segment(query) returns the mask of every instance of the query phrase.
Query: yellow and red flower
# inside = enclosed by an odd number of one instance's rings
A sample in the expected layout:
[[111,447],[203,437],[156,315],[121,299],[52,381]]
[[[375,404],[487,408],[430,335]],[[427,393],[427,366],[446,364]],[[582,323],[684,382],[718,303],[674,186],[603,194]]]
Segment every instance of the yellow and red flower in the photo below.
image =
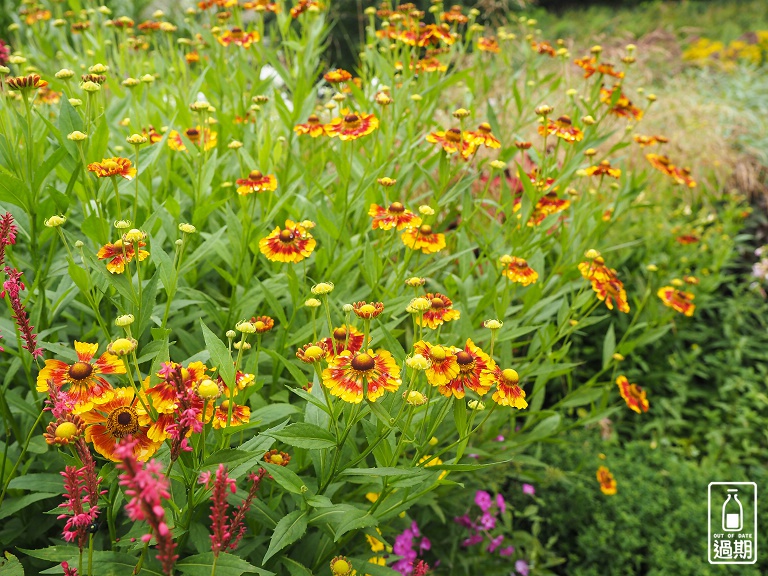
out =
[[583,140],[583,132],[577,127],[573,125],[570,117],[566,115],[562,115],[556,120],[549,119],[546,127],[542,125],[538,127],[538,133],[543,136],[546,135],[554,135],[564,140],[569,143],[577,142]]
[[[229,427],[234,427],[246,424],[250,421],[250,407],[243,405],[239,405],[233,402],[232,405],[231,419],[229,419]],[[212,421],[212,425],[214,429],[219,429],[228,428],[227,424],[229,415],[230,400],[224,400],[215,410]]]
[[389,352],[381,349],[375,352],[370,349],[366,352],[354,354],[346,350],[334,357],[322,374],[323,385],[330,389],[331,394],[351,403],[360,403],[364,396],[364,388],[367,399],[373,402],[388,392],[395,392],[401,386],[400,373],[400,367]]
[[694,244],[699,242],[700,240],[699,236],[692,234],[685,234],[677,237],[676,240],[679,244],[686,245]]
[[636,413],[641,413],[648,412],[649,408],[649,403],[646,397],[646,392],[640,387],[634,383],[630,384],[628,380],[624,375],[620,375],[616,381],[620,391],[621,396],[625,401],[628,407]]
[[440,144],[445,152],[449,154],[460,152],[461,156],[466,160],[470,158],[476,151],[476,146],[474,143],[474,137],[468,133],[464,133],[458,128],[453,127],[445,131],[432,132],[425,137],[427,141],[434,144]]
[[303,13],[307,11],[318,11],[324,9],[324,5],[316,0],[300,0],[297,4],[290,9],[290,14],[291,18],[296,19]]
[[[185,136],[193,143],[198,146],[204,141],[204,150],[207,151],[217,146],[217,132],[213,132],[207,128],[201,131],[201,126],[196,127],[185,130]],[[171,130],[168,135],[168,146],[175,151],[186,151],[187,149],[179,132],[175,130]]]
[[44,88],[44,87],[48,86],[48,81],[42,80],[40,76],[36,74],[30,74],[30,75],[19,77],[6,77],[6,83],[11,90],[20,90]]
[[398,202],[394,202],[386,208],[377,204],[371,204],[368,214],[373,218],[372,225],[372,229],[376,229],[389,230],[395,227],[398,231],[408,227],[417,227],[421,225],[422,219],[412,212],[406,209],[402,203]]
[[[418,37],[414,43],[420,47],[425,47],[433,44],[437,45],[441,42],[447,45],[452,45],[455,41],[455,37],[450,33],[450,28],[446,25],[429,24],[420,28]],[[410,45],[411,36],[403,35],[401,40]]]
[[497,40],[492,37],[481,37],[478,39],[477,46],[478,50],[487,52],[496,53],[500,53],[501,51],[500,47]]
[[338,137],[341,141],[353,140],[370,134],[378,128],[379,122],[377,118],[372,114],[368,114],[362,113],[358,114],[354,113],[349,113],[342,117],[334,118],[330,123],[325,125],[324,129],[326,134],[331,137]]
[[59,103],[61,95],[61,92],[53,91],[47,86],[41,89],[40,89],[37,95],[37,100],[45,104],[51,104],[51,105]]
[[281,12],[281,8],[279,4],[272,2],[268,0],[254,0],[243,3],[243,9],[249,10],[253,10],[259,12],[271,12],[275,14],[279,14]]
[[270,174],[266,175],[257,170],[252,170],[249,174],[247,178],[237,180],[236,182],[238,186],[237,193],[241,195],[247,195],[256,192],[276,191],[277,185],[276,177]]
[[332,336],[324,339],[323,342],[329,353],[330,359],[346,350],[353,354],[357,353],[361,349],[363,344],[364,336],[361,332],[351,325],[344,325],[334,329]]
[[227,47],[234,44],[243,48],[249,48],[254,42],[258,42],[260,38],[258,31],[246,32],[238,27],[233,27],[217,37],[217,41],[223,46]]
[[54,385],[59,389],[68,384],[67,394],[75,403],[75,414],[90,409],[94,400],[106,394],[112,387],[100,374],[125,374],[126,370],[123,362],[117,356],[105,351],[94,363],[93,359],[100,345],[75,341],[74,345],[78,360],[70,365],[62,361],[54,359],[48,359],[38,375],[36,385],[37,391],[44,392],[48,390],[48,380],[53,380]]
[[600,98],[601,102],[611,107],[610,112],[615,115],[639,121],[643,116],[643,111],[633,105],[631,101],[621,92],[617,102],[612,103],[615,91],[621,88],[615,87],[610,90],[603,88],[600,89]]
[[[122,239],[118,239],[113,243],[109,243],[105,245],[98,251],[97,256],[99,260],[108,260],[107,265],[107,269],[112,273],[124,273],[126,264],[131,262],[136,255],[135,243],[124,243]],[[139,248],[138,255],[139,262],[149,257],[149,251],[140,249],[147,245],[143,240],[137,243]]]
[[421,225],[417,227],[413,226],[406,229],[401,236],[404,245],[414,250],[421,250],[424,254],[436,253],[446,247],[445,235],[441,233],[436,233],[432,231],[432,227],[428,225]]
[[603,160],[600,164],[588,167],[585,171],[586,175],[591,176],[608,176],[617,179],[619,179],[621,175],[621,169],[612,167],[609,160]]
[[492,398],[497,404],[504,406],[511,406],[520,409],[525,409],[528,405],[525,399],[526,395],[525,391],[519,386],[519,375],[514,369],[507,369],[501,370],[495,362],[491,361],[489,367],[482,372],[480,376],[480,381],[481,385],[485,390],[489,390],[493,385],[497,386]]
[[545,41],[540,42],[532,41],[531,44],[532,49],[540,54],[545,54],[551,57],[556,57],[556,52],[553,46],[549,42]]
[[459,374],[445,385],[439,387],[439,392],[443,395],[449,397],[464,398],[466,387],[481,396],[487,393],[489,388],[481,382],[480,377],[483,371],[489,368],[492,362],[488,355],[473,343],[472,339],[467,339],[464,349],[455,351],[456,359],[459,369]]
[[665,286],[658,290],[657,294],[664,304],[666,306],[688,317],[693,316],[695,309],[693,302],[695,295],[689,292],[682,291],[678,290],[671,286]]
[[441,325],[446,322],[459,319],[460,317],[460,311],[452,308],[453,303],[450,298],[440,293],[427,293],[423,297],[431,302],[431,307],[421,315],[416,317],[416,321],[417,325],[435,330]]
[[381,302],[376,302],[368,303],[364,301],[353,303],[353,310],[356,316],[363,319],[370,319],[378,317],[384,311],[384,304]]
[[462,7],[459,5],[454,5],[447,11],[442,13],[441,20],[448,23],[462,24],[466,24],[469,20],[467,16],[462,13]]
[[477,131],[471,132],[473,131],[468,132],[468,136],[472,139],[472,143],[476,146],[484,145],[489,148],[497,149],[501,147],[500,141],[493,135],[491,125],[486,122],[480,124]]
[[272,330],[275,324],[274,319],[268,316],[260,316],[256,317],[252,317],[250,321],[255,327],[257,333],[264,333]]
[[95,450],[109,460],[118,461],[115,452],[116,443],[130,434],[137,442],[134,448],[134,454],[139,461],[145,461],[154,454],[162,443],[153,441],[148,437],[147,432],[149,427],[140,425],[137,409],[138,400],[132,388],[118,388],[109,391],[96,400],[91,410],[80,415],[87,426],[85,433],[85,440],[93,443]]
[[319,137],[325,134],[325,128],[317,115],[311,114],[308,118],[307,123],[303,124],[299,124],[294,127],[295,132],[300,135],[309,135],[313,138]]
[[608,268],[605,264],[604,260],[601,256],[597,255],[588,262],[583,262],[578,265],[578,268],[583,277],[591,282],[592,289],[600,300],[605,302],[608,309],[613,310],[615,304],[616,308],[624,313],[629,313],[630,309],[627,299],[627,295],[622,282],[618,279],[616,270]]
[[348,81],[352,79],[352,74],[345,70],[341,69],[337,69],[328,72],[324,74],[324,78],[328,83],[334,84]]
[[574,60],[574,64],[580,67],[585,71],[584,76],[585,79],[590,77],[596,73],[603,75],[608,75],[620,79],[624,78],[624,72],[615,70],[612,64],[605,62],[598,63],[597,57],[592,56],[588,56],[583,58]]
[[667,156],[650,153],[646,154],[646,158],[653,168],[669,176],[674,177],[674,166],[672,165],[670,160]]
[[633,136],[634,141],[642,147],[651,146],[651,145],[668,143],[668,138],[658,135],[648,136],[637,134]]
[[131,181],[137,172],[137,169],[132,167],[132,161],[126,158],[114,157],[109,159],[104,159],[100,162],[90,163],[87,168],[90,172],[94,172],[99,178],[120,176]]
[[500,258],[505,267],[502,271],[502,275],[506,276],[510,280],[515,283],[519,283],[525,287],[537,281],[538,277],[538,273],[530,267],[525,259],[513,256]]
[[612,474],[606,466],[600,466],[597,471],[596,476],[600,486],[601,491],[606,495],[615,495],[617,492],[617,484]]
[[303,225],[286,219],[284,229],[277,227],[266,237],[259,241],[260,250],[270,261],[297,263],[310,256],[316,245],[316,241]]
[[[457,378],[460,374],[460,369],[455,351],[451,348],[439,345],[433,345],[428,342],[422,340],[414,344],[414,353],[419,354],[430,361],[430,366],[424,371],[428,382],[433,386],[438,386],[444,388],[448,386],[449,382]],[[444,395],[449,396],[450,392]]]
[[[527,226],[538,226],[547,216],[561,212],[570,207],[571,203],[569,199],[562,199],[558,197],[556,192],[550,191],[539,199],[527,223]],[[520,210],[521,202],[516,202],[514,209],[516,211]]]
[[265,453],[263,460],[266,462],[276,465],[286,467],[289,463],[291,459],[290,455],[284,452],[281,452],[275,449],[272,449]]
[[418,73],[425,72],[429,73],[436,72],[444,72],[447,70],[447,66],[434,57],[427,57],[410,64],[410,69]]

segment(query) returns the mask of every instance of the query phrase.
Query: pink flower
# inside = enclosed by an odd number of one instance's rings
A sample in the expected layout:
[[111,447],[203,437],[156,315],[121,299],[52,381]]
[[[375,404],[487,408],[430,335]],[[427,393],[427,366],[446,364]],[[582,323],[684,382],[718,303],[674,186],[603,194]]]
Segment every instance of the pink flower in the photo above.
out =
[[[248,495],[236,510],[230,522],[229,515],[229,505],[227,501],[227,492],[235,493],[237,489],[235,480],[229,477],[227,467],[220,463],[212,483],[211,508],[211,549],[216,558],[221,551],[235,550],[246,531],[246,527],[244,523],[245,517],[252,504],[262,480],[266,474],[266,470],[260,468],[257,474],[252,473],[248,476],[251,483]],[[198,482],[211,486],[211,473],[202,473]]]
[[515,570],[522,576],[528,576],[529,572],[529,567],[528,563],[524,560],[518,560],[515,564]]
[[494,529],[496,525],[496,518],[487,512],[485,512],[482,516],[480,520],[480,527],[485,530],[489,531]]
[[497,494],[496,497],[496,504],[499,510],[499,512],[503,514],[506,510],[506,504],[505,500],[501,494]]
[[492,504],[492,499],[489,493],[485,491],[477,491],[475,497],[475,503],[483,512],[487,512],[491,508]]
[[72,514],[60,514],[57,519],[67,519],[62,534],[64,539],[68,542],[76,541],[81,553],[87,543],[91,524],[95,521],[98,514],[98,507],[89,505],[89,509],[85,510],[84,504],[88,504],[89,496],[82,494],[85,490],[85,467],[79,469],[73,466],[66,466],[64,471],[60,473],[64,478],[65,500],[61,507],[66,509]]
[[524,494],[532,496],[536,495],[535,494],[535,490],[534,486],[526,483],[525,482],[522,486],[522,490]]
[[61,566],[64,571],[64,576],[78,576],[78,572],[76,568],[72,567],[70,567],[66,561],[61,563]]
[[37,335],[33,332],[34,328],[30,323],[24,306],[20,298],[20,291],[26,289],[20,279],[23,273],[6,265],[5,270],[8,278],[3,284],[3,291],[0,295],[1,297],[7,294],[10,300],[13,316],[20,334],[25,343],[22,347],[29,351],[33,358],[42,357],[43,353],[42,348],[37,348]]
[[508,557],[513,555],[515,550],[516,549],[512,546],[508,546],[508,547],[503,548],[499,551],[499,555],[503,557]]
[[491,540],[487,549],[488,553],[494,553],[499,546],[500,546],[503,541],[504,537],[503,535],[499,535]]

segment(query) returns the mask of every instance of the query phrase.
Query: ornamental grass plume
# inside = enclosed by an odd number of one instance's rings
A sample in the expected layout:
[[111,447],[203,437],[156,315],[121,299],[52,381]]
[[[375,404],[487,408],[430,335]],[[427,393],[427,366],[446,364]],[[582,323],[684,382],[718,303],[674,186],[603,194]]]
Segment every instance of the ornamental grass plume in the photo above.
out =
[[235,511],[230,521],[229,516],[229,505],[227,501],[227,492],[236,493],[236,481],[229,477],[227,468],[224,464],[220,464],[213,479],[210,472],[205,472],[200,475],[198,482],[212,488],[211,501],[211,513],[209,517],[211,521],[211,549],[216,559],[222,551],[235,550],[245,533],[246,527],[244,523],[245,517],[251,506],[262,480],[266,474],[266,470],[261,468],[258,472],[249,474],[249,479],[251,483],[248,494]]
[[162,466],[157,460],[152,460],[143,465],[138,462],[135,453],[136,441],[131,435],[119,441],[115,449],[115,455],[121,460],[116,466],[123,471],[119,478],[119,484],[125,487],[125,493],[130,499],[125,508],[131,521],[147,521],[151,532],[141,537],[143,542],[148,543],[154,535],[156,540],[157,558],[161,563],[164,574],[171,574],[178,555],[174,553],[176,546],[168,526],[165,521],[165,512],[161,500],[170,498],[169,482],[162,473]]
[[33,332],[34,328],[30,323],[24,305],[21,300],[19,295],[20,291],[25,289],[24,285],[21,281],[22,272],[8,266],[6,266],[5,271],[8,278],[3,284],[3,290],[0,296],[8,295],[13,313],[12,317],[15,321],[19,332],[24,343],[22,347],[30,352],[34,358],[42,357],[43,353],[42,348],[37,348],[37,335]]

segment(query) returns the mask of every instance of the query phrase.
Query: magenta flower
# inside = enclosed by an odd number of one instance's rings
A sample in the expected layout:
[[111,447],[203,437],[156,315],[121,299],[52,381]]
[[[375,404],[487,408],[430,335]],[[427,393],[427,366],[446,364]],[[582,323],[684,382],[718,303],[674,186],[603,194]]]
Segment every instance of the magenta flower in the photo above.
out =
[[499,442],[503,442],[505,439],[506,438],[502,435],[498,435],[495,439],[495,441]]
[[64,477],[65,501],[61,506],[70,512],[70,514],[60,514],[57,519],[68,519],[63,529],[63,538],[68,542],[76,541],[81,553],[87,543],[91,524],[95,521],[98,514],[98,506],[91,506],[86,510],[84,504],[88,504],[88,497],[84,494],[85,488],[85,468],[77,468],[73,466],[66,466],[64,471],[60,473]]
[[484,530],[488,531],[493,530],[496,526],[496,518],[492,515],[487,512],[485,512],[480,519],[480,527]]
[[503,541],[504,537],[503,535],[499,535],[498,537],[492,538],[487,549],[488,553],[494,553],[501,544]]
[[534,486],[526,483],[525,482],[522,486],[522,490],[524,494],[532,496],[536,495],[535,494],[535,490]]
[[65,561],[61,563],[61,566],[64,571],[64,576],[78,576],[78,572],[76,568],[74,567],[70,567],[66,561]]
[[489,493],[485,491],[477,491],[475,497],[475,503],[484,513],[488,511],[492,505],[492,499]]
[[501,494],[497,494],[496,497],[496,504],[498,508],[500,513],[505,513],[506,509],[506,504],[505,500]]
[[528,576],[529,572],[529,567],[528,563],[524,560],[518,560],[515,564],[515,570],[522,576]]
[[499,555],[503,557],[509,557],[513,555],[515,550],[516,549],[512,546],[508,546],[508,547],[503,548],[499,551]]
[[469,538],[465,539],[462,543],[462,547],[470,547],[479,544],[483,541],[483,535],[478,532],[473,533],[475,534],[471,534]]
[[8,278],[3,284],[3,290],[0,296],[8,295],[13,313],[12,317],[14,318],[19,332],[25,343],[22,347],[30,352],[34,358],[42,357],[43,353],[42,348],[37,348],[37,335],[33,332],[34,328],[30,323],[24,306],[20,297],[20,292],[26,288],[20,279],[23,273],[6,265],[5,270]]

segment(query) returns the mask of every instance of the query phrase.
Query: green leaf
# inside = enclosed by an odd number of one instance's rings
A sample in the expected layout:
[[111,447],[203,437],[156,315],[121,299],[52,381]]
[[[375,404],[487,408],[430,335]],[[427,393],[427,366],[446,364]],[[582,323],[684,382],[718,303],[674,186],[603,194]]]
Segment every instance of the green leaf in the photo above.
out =
[[2,572],[3,576],[24,576],[24,571],[23,567],[16,556],[8,552],[5,552],[5,561],[0,563],[0,572]]
[[614,323],[611,323],[606,333],[603,344],[602,357],[602,365],[604,369],[610,362],[616,346],[616,340],[614,328]]
[[46,492],[60,494],[64,493],[64,485],[62,475],[51,473],[40,473],[38,474],[28,474],[16,477],[11,480],[8,487],[10,489],[19,489],[31,492]]
[[60,496],[61,492],[52,493],[44,492],[36,492],[38,493],[29,494],[16,499],[6,500],[0,510],[0,519],[5,518],[25,508],[35,502],[49,498]]
[[182,574],[186,574],[192,576],[210,576],[213,572],[213,564],[216,563],[215,572],[216,576],[239,576],[245,573],[255,573],[264,576],[274,576],[274,573],[254,566],[240,557],[226,553],[219,553],[218,559],[215,559],[212,551],[188,557],[176,563],[175,568]]
[[601,388],[581,387],[565,397],[563,400],[558,403],[558,406],[564,408],[571,408],[581,406],[592,403],[602,396],[605,391]]
[[308,524],[307,519],[307,513],[299,510],[294,510],[279,521],[273,533],[268,550],[262,562],[265,563],[277,553],[284,548],[295,542],[303,536],[307,529]]
[[288,570],[292,576],[313,576],[313,573],[307,568],[301,564],[296,561],[289,558],[282,558],[281,561]]
[[286,490],[296,494],[302,494],[308,490],[306,485],[298,475],[285,467],[265,462],[263,466],[278,484]]
[[12,204],[21,208],[29,213],[28,202],[28,190],[23,181],[3,170],[0,174],[0,202],[4,202]]
[[524,435],[519,438],[519,443],[527,443],[537,441],[550,436],[554,434],[560,425],[561,418],[560,414],[555,413],[539,422],[530,433]]
[[[74,131],[83,131],[83,121],[77,111],[69,102],[67,98],[62,98],[60,111],[58,121],[58,126],[62,136],[66,136]],[[65,138],[62,142],[72,158],[80,162],[80,157],[77,144]]]
[[300,448],[311,449],[316,449],[331,448],[336,446],[336,440],[332,434],[316,425],[305,423],[294,423],[279,431],[271,432],[264,432],[263,434],[273,437],[289,445]]
[[200,322],[207,350],[209,351],[211,358],[211,362],[217,367],[222,378],[230,390],[234,389],[235,381],[235,373],[234,362],[226,346],[205,324],[201,318]]

